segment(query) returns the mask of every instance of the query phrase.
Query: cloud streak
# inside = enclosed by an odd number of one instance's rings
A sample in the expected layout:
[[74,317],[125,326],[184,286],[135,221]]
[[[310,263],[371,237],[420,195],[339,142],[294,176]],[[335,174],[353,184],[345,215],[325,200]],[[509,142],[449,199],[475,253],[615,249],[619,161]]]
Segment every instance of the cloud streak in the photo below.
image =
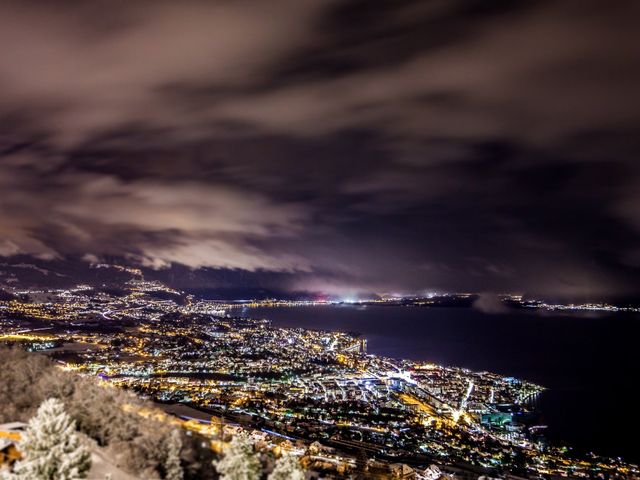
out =
[[236,2],[137,2],[116,7],[100,1],[82,3],[4,2],[0,12],[0,256],[25,254],[48,258],[115,256],[161,269],[172,264],[251,271],[256,276],[285,271],[277,280],[287,287],[329,290],[522,290],[574,294],[608,293],[631,290],[637,279],[638,206],[638,85],[640,81],[637,1],[605,6],[595,1],[530,2],[306,1],[280,0],[268,3],[243,0]]

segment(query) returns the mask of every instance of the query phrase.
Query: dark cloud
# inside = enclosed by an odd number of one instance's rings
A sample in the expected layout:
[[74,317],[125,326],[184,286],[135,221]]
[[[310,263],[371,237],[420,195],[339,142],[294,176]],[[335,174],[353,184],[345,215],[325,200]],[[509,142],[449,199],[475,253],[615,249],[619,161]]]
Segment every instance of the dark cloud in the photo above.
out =
[[637,293],[640,224],[640,144],[638,3],[583,1],[277,1],[268,3],[245,0],[234,2],[139,2],[116,5],[104,2],[4,2],[0,12],[0,256],[26,254],[46,258],[115,256],[159,268],[170,264],[246,271],[288,288],[333,291],[513,290],[566,294]]

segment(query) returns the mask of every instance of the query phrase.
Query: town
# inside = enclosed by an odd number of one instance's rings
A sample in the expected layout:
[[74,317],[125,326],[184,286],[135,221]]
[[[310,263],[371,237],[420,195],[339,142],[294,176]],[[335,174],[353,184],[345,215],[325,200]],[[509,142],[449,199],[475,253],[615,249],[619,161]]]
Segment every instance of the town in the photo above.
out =
[[366,340],[355,333],[275,327],[266,319],[237,316],[232,303],[197,299],[155,281],[146,281],[138,271],[132,271],[132,278],[118,289],[81,285],[68,289],[17,290],[0,303],[0,341],[52,357],[63,369],[123,388],[155,401],[158,409],[182,420],[190,429],[212,440],[212,448],[231,431],[244,430],[263,439],[267,448],[278,448],[282,441],[307,448],[291,448],[300,456],[311,447],[317,454],[305,458],[308,469],[337,474],[355,470],[364,457],[371,472],[396,470],[426,479],[432,465],[440,471],[460,475],[516,474],[523,477],[546,476],[592,477],[596,474],[624,478],[638,474],[638,468],[618,460],[595,457],[575,458],[566,449],[549,444],[541,433],[532,403],[545,388],[523,380],[489,373],[368,354]]

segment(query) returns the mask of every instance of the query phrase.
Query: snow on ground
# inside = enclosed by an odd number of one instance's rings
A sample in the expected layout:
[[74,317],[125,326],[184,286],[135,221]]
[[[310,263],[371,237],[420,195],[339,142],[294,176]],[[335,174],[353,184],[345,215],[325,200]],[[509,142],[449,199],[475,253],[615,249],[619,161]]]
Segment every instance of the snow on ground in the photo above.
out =
[[92,448],[92,466],[87,478],[90,480],[105,480],[107,474],[111,474],[111,480],[140,480],[139,478],[127,473],[113,464],[104,451],[98,448]]

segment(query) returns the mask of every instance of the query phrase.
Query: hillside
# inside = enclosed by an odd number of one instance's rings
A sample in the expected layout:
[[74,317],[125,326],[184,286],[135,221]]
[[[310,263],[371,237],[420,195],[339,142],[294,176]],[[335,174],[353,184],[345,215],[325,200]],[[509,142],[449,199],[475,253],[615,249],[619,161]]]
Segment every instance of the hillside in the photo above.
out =
[[[172,429],[171,425],[138,415],[134,412],[151,405],[128,392],[99,384],[96,380],[82,377],[61,370],[46,357],[32,354],[13,348],[0,347],[0,356],[3,360],[3,367],[0,371],[0,402],[3,407],[0,411],[0,424],[15,422],[27,422],[35,413],[41,403],[48,398],[57,398],[63,402],[68,413],[76,423],[79,432],[86,437],[91,449],[94,462],[89,478],[103,479],[108,472],[113,479],[131,480],[136,478],[148,480],[165,478],[164,465],[167,449],[166,441]],[[217,478],[211,465],[212,453],[195,437],[181,434],[183,447],[181,456],[185,480]]]

